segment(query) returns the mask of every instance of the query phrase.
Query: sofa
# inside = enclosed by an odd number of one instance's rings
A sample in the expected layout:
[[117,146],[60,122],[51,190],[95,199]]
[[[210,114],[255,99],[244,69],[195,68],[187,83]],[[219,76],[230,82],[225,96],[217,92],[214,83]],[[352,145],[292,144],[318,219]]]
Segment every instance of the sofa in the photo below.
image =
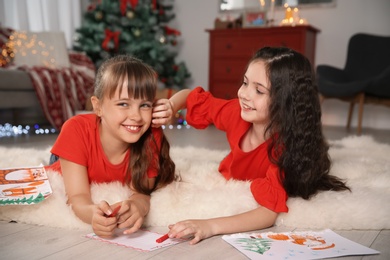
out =
[[[27,72],[15,69],[9,69],[13,62],[10,58],[11,48],[7,46],[10,37],[14,31],[13,29],[5,27],[0,27],[0,46],[1,50],[0,57],[0,125],[7,123],[15,124],[48,123],[42,112],[39,101],[36,97],[35,91],[33,87],[32,82]],[[9,55],[4,56],[3,50]]]
[[23,125],[36,124],[34,123],[45,125],[49,124],[43,113],[40,103],[36,95],[36,93],[29,75],[26,71],[15,69],[0,68],[0,124],[10,123],[14,125],[19,124]]
[[[89,57],[82,53],[70,51],[66,47],[64,32],[35,32],[13,31],[6,44],[0,44],[2,49],[14,54],[13,59],[5,63],[1,59],[0,78],[0,125],[7,123],[15,125],[29,125],[33,124],[50,125],[59,130],[64,122],[79,111],[86,109],[86,101],[91,94],[95,75],[95,66]],[[18,41],[22,44],[11,44]]]

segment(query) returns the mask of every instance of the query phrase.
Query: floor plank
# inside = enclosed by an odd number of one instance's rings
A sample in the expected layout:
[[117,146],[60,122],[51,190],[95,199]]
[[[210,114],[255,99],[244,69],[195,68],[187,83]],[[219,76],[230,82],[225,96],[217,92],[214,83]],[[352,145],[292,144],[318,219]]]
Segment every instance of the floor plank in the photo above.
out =
[[0,236],[2,239],[11,234],[13,234],[25,231],[26,230],[33,228],[31,225],[15,223],[11,222],[12,223],[5,221],[0,221]]
[[370,247],[381,252],[380,256],[366,256],[362,258],[366,260],[369,259],[378,259],[389,260],[390,258],[390,230],[382,230],[373,242],[371,246]]
[[[3,237],[0,242],[1,254],[1,259],[40,259],[53,254],[66,248],[70,248],[78,244],[85,242],[85,240],[82,236],[82,231],[60,229],[38,226],[29,226],[32,227],[20,232],[16,232]],[[13,228],[18,228],[14,225],[21,225],[13,223],[5,225],[12,225]],[[1,231],[3,231],[4,225],[1,225]]]

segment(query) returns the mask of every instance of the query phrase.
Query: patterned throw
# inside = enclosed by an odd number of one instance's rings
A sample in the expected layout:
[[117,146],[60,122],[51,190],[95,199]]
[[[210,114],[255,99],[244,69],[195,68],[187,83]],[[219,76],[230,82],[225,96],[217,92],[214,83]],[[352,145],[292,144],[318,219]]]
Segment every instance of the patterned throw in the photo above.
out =
[[38,98],[45,116],[51,125],[58,130],[60,130],[64,122],[71,117],[78,111],[85,110],[87,98],[92,94],[95,74],[95,68],[93,63],[89,57],[81,53],[70,52],[69,55],[71,66],[68,68],[61,68],[53,69],[42,66],[33,66],[35,67],[22,66],[18,68],[27,72],[31,79]]

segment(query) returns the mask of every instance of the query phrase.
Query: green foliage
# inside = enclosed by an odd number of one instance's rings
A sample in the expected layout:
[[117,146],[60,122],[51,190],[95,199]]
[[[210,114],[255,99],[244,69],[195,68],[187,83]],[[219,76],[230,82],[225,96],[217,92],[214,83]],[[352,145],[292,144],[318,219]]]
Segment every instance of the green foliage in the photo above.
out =
[[45,199],[43,195],[40,192],[39,195],[36,197],[32,196],[28,198],[26,197],[25,197],[21,199],[20,198],[16,199],[12,199],[0,200],[0,205],[5,205],[22,204],[35,204],[40,202],[44,200]]
[[[118,54],[129,54],[134,55],[153,67],[157,72],[159,76],[159,80],[167,87],[171,87],[184,88],[186,79],[191,76],[184,62],[176,63],[175,58],[178,54],[175,50],[177,46],[177,38],[180,34],[180,32],[168,26],[168,22],[176,17],[171,12],[173,8],[172,4],[173,0],[150,0],[124,1],[126,5],[121,5],[123,0],[101,0],[100,3],[92,3],[84,15],[83,23],[81,27],[76,30],[76,35],[74,45],[74,50],[85,52],[93,61],[98,69],[103,60]],[[131,3],[135,3],[133,7]]]
[[271,248],[272,241],[268,239],[258,238],[241,238],[236,241],[243,246],[243,248],[249,251],[255,252],[259,254],[263,254]]

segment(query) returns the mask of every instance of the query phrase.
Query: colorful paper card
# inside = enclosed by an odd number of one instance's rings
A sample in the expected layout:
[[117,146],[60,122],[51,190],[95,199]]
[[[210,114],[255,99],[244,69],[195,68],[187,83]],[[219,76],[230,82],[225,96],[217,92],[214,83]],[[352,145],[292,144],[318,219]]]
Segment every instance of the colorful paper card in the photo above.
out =
[[251,259],[297,259],[301,260],[306,259],[317,259],[353,255],[362,255],[379,254],[380,252],[361,245],[345,238],[328,229],[320,232],[307,231],[276,233],[271,232],[263,233],[242,233],[229,235],[225,235],[221,238],[227,242]]
[[133,249],[140,251],[147,252],[184,242],[186,240],[180,239],[173,239],[169,238],[164,241],[159,243],[155,241],[164,235],[158,233],[146,230],[139,230],[135,233],[127,235],[123,234],[123,229],[118,229],[115,234],[116,236],[111,239],[105,239],[100,237],[93,233],[86,235],[87,238],[95,239],[104,242]]
[[52,194],[52,191],[47,174],[43,165],[40,166],[0,169],[0,206],[9,205],[22,204],[27,205],[39,203]]

